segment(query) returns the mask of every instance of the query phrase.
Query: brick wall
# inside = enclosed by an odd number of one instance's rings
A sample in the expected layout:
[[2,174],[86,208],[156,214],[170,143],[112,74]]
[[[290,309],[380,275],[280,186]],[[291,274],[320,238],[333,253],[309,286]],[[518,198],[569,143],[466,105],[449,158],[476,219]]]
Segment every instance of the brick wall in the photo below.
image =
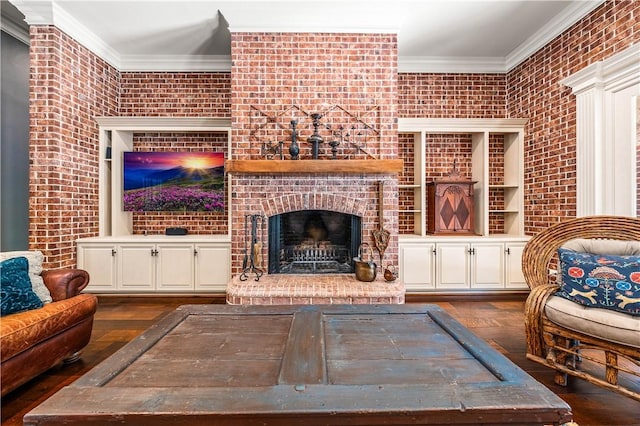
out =
[[31,26],[30,57],[30,145],[29,248],[43,251],[45,258],[45,268],[55,268],[75,265],[75,239],[98,235],[98,132],[94,116],[117,115],[119,74],[115,69],[56,28],[51,26],[41,27]]
[[559,81],[591,64],[604,59],[640,41],[640,1],[607,1],[514,69],[507,74],[508,96],[508,115],[514,118],[530,118],[525,130],[525,232],[532,235],[565,218],[574,217],[576,213],[576,102],[570,88],[561,85]]
[[191,73],[171,72],[122,72],[120,86],[121,96],[117,115],[130,116],[196,117],[230,117],[230,74],[222,72],[195,72]]
[[[397,156],[397,128],[395,120],[397,113],[397,49],[396,36],[387,34],[318,34],[296,33],[232,33],[232,74],[231,79],[232,107],[232,157],[236,159],[254,159],[258,148],[252,145],[252,117],[257,109],[272,117],[284,113],[304,119],[298,108],[308,112],[321,112],[332,105],[338,105],[353,115],[365,115],[375,109],[379,135],[376,142],[366,146],[374,156],[393,158]],[[385,259],[387,263],[397,264],[397,181],[394,175],[269,175],[265,176],[244,174],[233,178],[232,197],[233,210],[232,256],[233,274],[238,273],[243,252],[244,230],[244,218],[246,214],[263,213],[263,202],[271,198],[301,194],[339,194],[368,202],[368,208],[363,218],[363,239],[373,244],[371,232],[377,225],[377,180],[385,179],[387,189],[385,203],[387,218],[385,226],[394,235]],[[303,120],[300,130],[303,152],[308,155],[308,144],[304,142],[311,133],[310,120]]]
[[[505,139],[503,134],[489,134],[489,185],[502,185],[505,183],[504,168],[504,145]],[[505,193],[503,189],[489,188],[489,210],[503,210],[505,207]],[[504,233],[504,228],[505,222],[503,213],[499,213],[489,212],[489,234],[499,234]]]
[[507,116],[506,102],[507,98],[507,83],[505,74],[462,74],[402,73],[398,75],[398,117],[403,118],[503,118]]
[[398,203],[399,213],[398,217],[400,234],[412,234],[415,230],[416,219],[413,212],[416,208],[415,197],[415,187],[407,185],[415,185],[415,169],[414,154],[415,142],[414,135],[410,133],[400,133],[398,136],[398,156],[404,161],[404,170],[398,177],[398,184],[406,187],[400,187],[398,191],[399,197]]

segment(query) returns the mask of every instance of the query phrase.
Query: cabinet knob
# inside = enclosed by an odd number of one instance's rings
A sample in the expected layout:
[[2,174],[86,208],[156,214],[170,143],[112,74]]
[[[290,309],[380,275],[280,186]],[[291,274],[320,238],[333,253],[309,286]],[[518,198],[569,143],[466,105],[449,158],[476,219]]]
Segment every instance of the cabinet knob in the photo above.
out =
[[505,252],[506,252],[507,255],[510,255],[510,248],[506,248]]
[[112,249],[111,251],[112,257],[115,257],[116,253],[117,253],[115,249]]
[[197,249],[194,249],[194,256],[197,256],[198,254],[198,253]]

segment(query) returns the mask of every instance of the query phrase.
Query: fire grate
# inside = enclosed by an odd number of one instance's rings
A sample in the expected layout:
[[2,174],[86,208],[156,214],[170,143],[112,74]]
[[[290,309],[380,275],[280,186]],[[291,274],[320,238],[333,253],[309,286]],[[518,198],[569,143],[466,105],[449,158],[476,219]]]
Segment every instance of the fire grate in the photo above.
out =
[[276,215],[269,217],[268,237],[268,274],[336,274],[354,273],[354,268],[352,257],[357,251],[360,243],[362,230],[360,217],[339,212],[320,210],[301,210]]
[[289,246],[281,250],[280,263],[280,273],[348,273],[352,271],[350,250],[345,247],[332,246],[328,247],[309,247]]

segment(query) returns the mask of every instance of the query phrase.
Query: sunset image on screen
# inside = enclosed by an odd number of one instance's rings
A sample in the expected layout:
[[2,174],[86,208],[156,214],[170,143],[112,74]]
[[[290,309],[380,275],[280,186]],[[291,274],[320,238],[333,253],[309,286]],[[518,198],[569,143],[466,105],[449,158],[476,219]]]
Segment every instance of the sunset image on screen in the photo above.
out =
[[124,190],[123,207],[125,211],[224,211],[224,157],[223,153],[201,152],[125,152],[123,160],[123,172]]

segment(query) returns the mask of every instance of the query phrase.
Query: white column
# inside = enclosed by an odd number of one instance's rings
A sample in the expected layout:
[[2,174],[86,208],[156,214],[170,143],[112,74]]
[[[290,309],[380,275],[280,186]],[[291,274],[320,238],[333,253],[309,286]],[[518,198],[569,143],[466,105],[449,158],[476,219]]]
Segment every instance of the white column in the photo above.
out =
[[636,216],[636,161],[635,102],[640,93],[640,45],[635,45],[607,59],[589,66],[564,79],[560,83],[572,88],[576,98],[576,129],[577,216],[608,214],[627,216]]
[[602,87],[593,86],[590,90],[579,93],[576,100],[577,117],[576,124],[577,139],[576,166],[577,194],[577,217],[583,216],[602,214],[605,195],[603,190],[604,132],[603,118],[604,94]]

